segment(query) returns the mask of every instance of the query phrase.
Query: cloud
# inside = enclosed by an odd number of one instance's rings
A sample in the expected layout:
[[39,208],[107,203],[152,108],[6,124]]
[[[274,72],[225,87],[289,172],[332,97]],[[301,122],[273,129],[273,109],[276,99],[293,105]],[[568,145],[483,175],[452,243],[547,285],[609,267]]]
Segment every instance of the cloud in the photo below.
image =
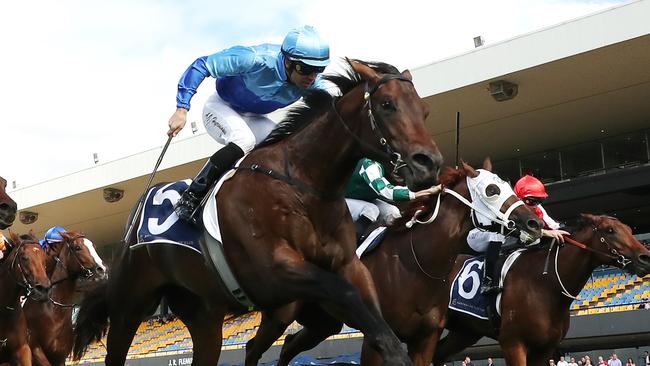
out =
[[[186,1],[103,1],[67,0],[54,2],[44,1],[4,2],[0,3],[0,32],[3,36],[3,55],[0,59],[0,76],[4,86],[0,91],[0,98],[4,105],[1,125],[3,150],[11,152],[0,167],[0,174],[22,187],[93,166],[92,153],[98,152],[101,163],[161,145],[166,141],[167,120],[175,109],[176,84],[181,74],[194,59],[236,44],[279,43],[288,29],[303,24],[313,24],[330,40],[333,55],[389,62],[401,68],[412,68],[473,49],[472,37],[481,35],[491,43],[593,12],[620,3],[616,1],[453,1],[342,1],[252,0],[241,6],[210,0]],[[214,89],[214,80],[206,80],[193,100],[188,121],[196,121],[201,131],[200,108]],[[179,138],[192,135],[187,127]]]

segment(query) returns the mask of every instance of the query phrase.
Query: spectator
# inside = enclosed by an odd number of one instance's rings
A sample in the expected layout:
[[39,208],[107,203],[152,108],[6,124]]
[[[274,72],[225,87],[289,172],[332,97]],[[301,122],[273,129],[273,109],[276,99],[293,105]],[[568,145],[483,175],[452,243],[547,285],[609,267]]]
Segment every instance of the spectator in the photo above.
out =
[[626,366],[636,366],[632,358],[628,358],[626,364]]
[[557,362],[557,366],[568,366],[568,362],[566,361],[564,356],[560,356],[560,360]]
[[578,363],[576,363],[575,357],[571,357],[570,360],[571,361],[567,364],[570,366],[578,366]]
[[494,365],[493,360],[492,358],[488,358],[487,361],[487,366],[492,366]]
[[610,359],[607,364],[610,366],[622,366],[622,364],[616,353],[612,353]]
[[470,357],[468,356],[466,356],[464,360],[464,362],[465,366],[474,366],[474,365],[471,361]]
[[607,365],[604,360],[602,356],[598,356],[598,366],[605,366]]
[[556,366],[556,364],[554,360],[555,359],[550,359],[549,362],[549,366]]
[[650,366],[650,355],[648,351],[644,351],[643,358],[643,362],[640,363],[640,366],[643,366],[645,363],[645,366]]
[[587,366],[592,366],[592,362],[591,361],[590,356],[586,355],[584,357],[585,360],[584,365]]

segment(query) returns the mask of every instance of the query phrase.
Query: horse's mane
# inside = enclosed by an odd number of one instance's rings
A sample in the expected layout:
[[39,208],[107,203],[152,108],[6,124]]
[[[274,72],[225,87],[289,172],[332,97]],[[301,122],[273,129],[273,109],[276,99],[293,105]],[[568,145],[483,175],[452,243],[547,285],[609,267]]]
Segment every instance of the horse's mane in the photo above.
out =
[[[336,98],[324,90],[318,89],[314,89],[308,91],[304,96],[302,102],[289,110],[287,115],[255,149],[261,148],[276,143],[301,130],[311,122],[321,115],[328,111]],[[371,62],[356,60],[346,60],[343,72],[340,74],[326,74],[322,76],[322,79],[330,82],[337,86],[343,96],[365,81],[359,74],[352,69],[351,62],[357,62],[367,66],[379,73],[384,74],[399,74],[399,71],[393,66],[385,63],[377,62]]]
[[[435,202],[437,199],[437,195],[428,195],[428,196],[416,199],[407,203],[406,207],[401,210],[401,217],[395,220],[389,227],[390,230],[395,231],[406,230],[406,222],[410,221],[416,211],[421,210],[424,212],[419,214],[425,217],[428,216],[435,206]],[[452,188],[461,182],[467,177],[465,170],[449,167],[445,167],[439,177],[439,182],[443,187]]]

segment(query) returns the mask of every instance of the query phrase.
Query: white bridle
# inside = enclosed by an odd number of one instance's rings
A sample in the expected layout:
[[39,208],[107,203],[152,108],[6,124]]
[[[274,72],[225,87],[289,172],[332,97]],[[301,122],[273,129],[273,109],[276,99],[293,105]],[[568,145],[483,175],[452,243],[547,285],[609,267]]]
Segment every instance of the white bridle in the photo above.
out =
[[[493,223],[497,223],[510,230],[514,229],[515,223],[509,218],[511,214],[515,209],[523,204],[522,200],[518,200],[509,207],[504,214],[501,212],[501,208],[506,200],[515,195],[513,190],[510,185],[495,174],[489,171],[482,169],[477,169],[478,174],[475,178],[467,177],[467,183],[471,198],[471,202],[458,193],[448,188],[444,188],[440,185],[435,187],[435,191],[449,193],[471,209],[472,219],[476,218],[481,225],[489,226]],[[442,194],[439,194],[434,211],[430,218],[424,221],[418,220],[418,216],[423,210],[417,210],[412,219],[405,224],[408,228],[412,227],[415,223],[424,224],[428,224],[434,221],[438,214]],[[499,188],[499,194],[487,195],[487,187],[492,184]]]

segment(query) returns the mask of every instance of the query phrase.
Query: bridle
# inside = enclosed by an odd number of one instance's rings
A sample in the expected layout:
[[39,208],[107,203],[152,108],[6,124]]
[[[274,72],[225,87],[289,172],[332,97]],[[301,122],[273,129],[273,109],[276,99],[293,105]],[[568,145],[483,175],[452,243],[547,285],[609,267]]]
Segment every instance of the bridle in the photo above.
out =
[[384,84],[390,81],[395,80],[406,82],[412,84],[411,80],[399,74],[384,74],[372,88],[368,82],[365,83],[364,92],[364,97],[365,103],[363,108],[367,109],[368,119],[371,128],[381,147],[381,150],[370,144],[364,141],[356,134],[351,130],[338,111],[336,107],[336,99],[332,99],[332,106],[334,111],[345,130],[363,149],[369,151],[373,154],[386,158],[392,166],[392,173],[395,174],[399,170],[407,165],[402,159],[401,154],[395,151],[386,138],[386,127],[384,122],[374,116],[373,110],[372,99],[373,94]]
[[[87,237],[82,234],[78,234],[68,240],[64,238],[63,240],[69,252],[70,252],[81,269],[83,278],[87,279],[93,277],[95,274],[92,269],[86,267],[82,264],[81,260],[76,252],[72,247],[71,243],[78,239]],[[56,265],[61,265],[66,272],[66,276],[63,278],[52,282],[52,287],[67,280],[71,278],[70,270],[64,264],[59,257],[63,251],[63,247],[59,252],[54,258]],[[77,306],[77,304],[64,304],[57,301],[50,296],[49,301],[53,304],[60,307],[67,308],[71,308]]]
[[[621,254],[607,241],[601,231],[598,227],[602,221],[593,227],[592,232],[600,234],[599,242],[605,246],[608,251],[604,251],[592,248],[567,236],[564,237],[565,242],[580,249],[606,257],[613,260],[623,269],[633,261]],[[556,249],[555,258],[555,273],[562,290],[562,294],[574,300],[580,300],[578,297],[570,294],[564,285],[558,271],[558,260],[560,245],[558,244]]]
[[[34,291],[35,287],[30,282],[27,278],[26,272],[20,262],[21,261],[16,259],[20,255],[20,251],[25,243],[21,241],[15,249],[12,250],[15,252],[10,265],[9,270],[10,275],[16,284],[24,290],[25,295],[20,301],[21,309],[23,306],[27,299],[31,297]],[[17,266],[20,271],[22,279],[16,278],[14,274],[14,268]],[[12,311],[16,309],[9,306],[6,306],[6,309]],[[39,243],[33,243],[37,245]]]
[[[82,276],[87,279],[95,275],[92,268],[85,267],[82,263],[81,260],[76,252],[72,247],[71,243],[80,238],[85,238],[85,235],[81,234],[78,234],[68,240],[66,239],[63,240],[68,250],[72,255],[76,262],[80,267],[82,272]],[[65,278],[58,280],[52,283],[52,287],[53,286],[70,278],[70,271],[61,260],[59,257],[62,252],[62,249],[54,258],[56,265],[61,265],[68,275]]]

